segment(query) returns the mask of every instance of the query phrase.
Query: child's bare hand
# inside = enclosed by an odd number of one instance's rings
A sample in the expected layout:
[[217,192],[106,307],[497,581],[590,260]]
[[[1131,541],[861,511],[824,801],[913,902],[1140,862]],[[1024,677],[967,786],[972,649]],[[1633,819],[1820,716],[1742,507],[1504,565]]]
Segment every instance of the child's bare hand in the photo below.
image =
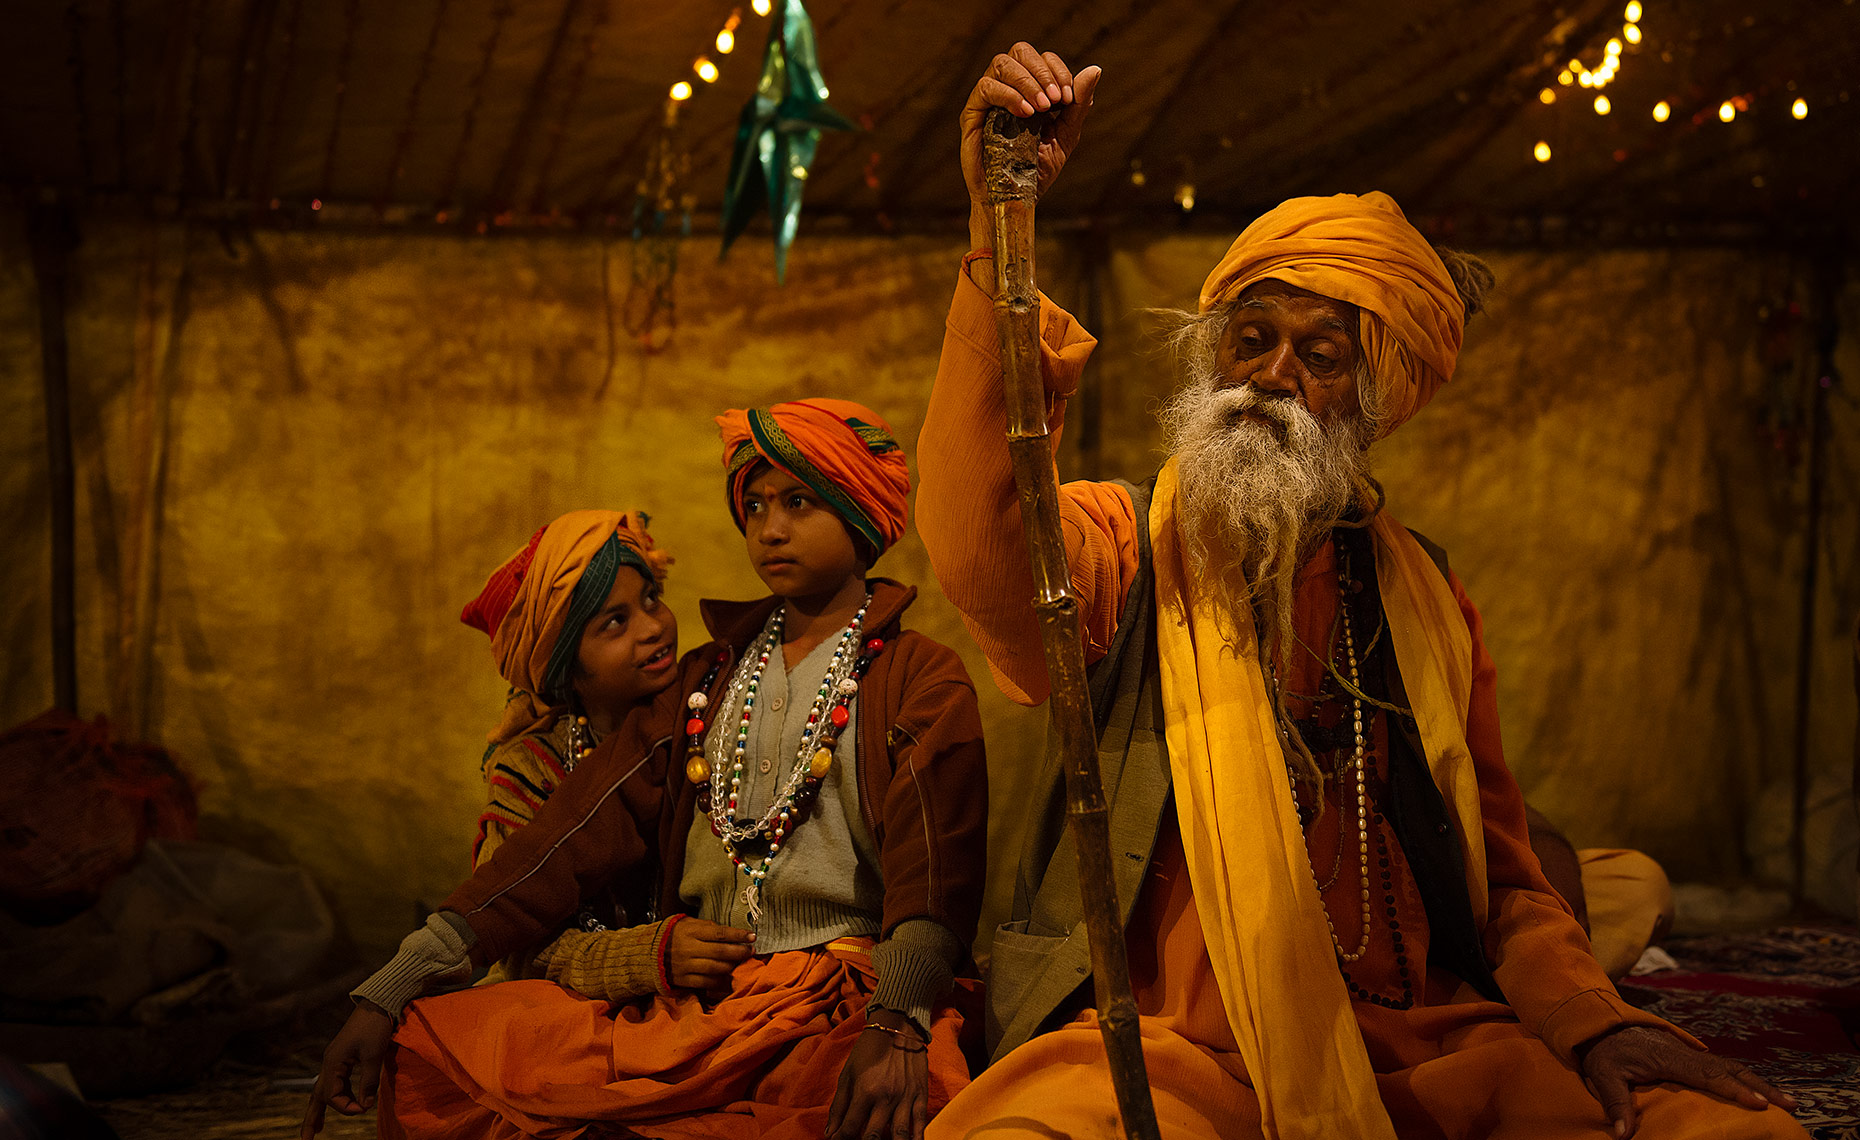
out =
[[695,918],[687,918],[675,924],[666,949],[666,970],[668,982],[675,987],[710,992],[728,991],[734,969],[754,954],[755,933]]

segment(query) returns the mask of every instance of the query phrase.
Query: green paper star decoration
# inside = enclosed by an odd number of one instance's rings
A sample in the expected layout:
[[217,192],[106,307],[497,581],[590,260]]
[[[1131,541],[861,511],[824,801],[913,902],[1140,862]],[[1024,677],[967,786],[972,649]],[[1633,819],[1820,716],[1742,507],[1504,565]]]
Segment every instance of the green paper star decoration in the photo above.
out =
[[772,221],[778,281],[785,280],[786,254],[797,232],[802,195],[823,129],[852,130],[855,125],[825,103],[828,91],[820,72],[812,24],[802,0],[774,0],[780,9],[773,20],[757,91],[742,109],[723,204],[722,257],[760,209],[759,202],[766,191],[767,208]]

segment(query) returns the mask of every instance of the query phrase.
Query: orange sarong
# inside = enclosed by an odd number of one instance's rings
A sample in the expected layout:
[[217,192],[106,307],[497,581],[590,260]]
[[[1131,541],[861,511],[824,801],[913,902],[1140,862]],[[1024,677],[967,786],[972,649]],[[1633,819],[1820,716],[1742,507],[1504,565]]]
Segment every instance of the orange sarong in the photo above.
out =
[[[754,957],[735,970],[731,994],[711,1005],[692,992],[619,1004],[585,998],[546,980],[514,981],[421,1000],[408,1005],[382,1087],[378,1120],[381,1137],[485,1139],[580,1136],[592,1121],[619,1126],[608,1133],[672,1140],[817,1139],[822,1134],[842,1069],[865,1023],[862,1014],[874,983],[868,938],[846,938],[817,949]],[[961,1016],[946,1007],[935,1017],[929,1051],[929,1109],[934,1114],[969,1081],[958,1039]]]

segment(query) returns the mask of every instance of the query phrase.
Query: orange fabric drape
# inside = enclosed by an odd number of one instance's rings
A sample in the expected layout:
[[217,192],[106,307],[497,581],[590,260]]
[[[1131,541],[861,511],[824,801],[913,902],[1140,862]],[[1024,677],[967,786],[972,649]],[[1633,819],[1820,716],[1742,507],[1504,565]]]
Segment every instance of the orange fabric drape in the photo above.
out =
[[[818,1140],[846,1060],[864,1025],[863,1011],[874,984],[869,938],[846,938],[822,948],[752,958],[736,969],[731,994],[713,1004],[690,992],[620,1005],[587,999],[546,980],[509,982],[422,1000],[409,1005],[398,1035],[392,1074],[383,1084],[379,1121],[383,1138],[472,1138],[476,1140],[575,1136],[591,1122],[616,1123],[655,1140]],[[929,1106],[933,1114],[969,1081],[957,1039],[962,1018],[945,1008],[932,1023]]]

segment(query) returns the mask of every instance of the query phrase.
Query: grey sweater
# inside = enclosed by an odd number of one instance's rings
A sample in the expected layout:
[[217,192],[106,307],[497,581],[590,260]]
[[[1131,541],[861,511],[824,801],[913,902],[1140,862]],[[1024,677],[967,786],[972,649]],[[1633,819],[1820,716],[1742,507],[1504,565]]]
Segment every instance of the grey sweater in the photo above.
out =
[[[748,878],[734,866],[703,812],[693,817],[679,894],[706,920],[757,931],[757,954],[817,947],[843,936],[878,936],[884,899],[880,854],[862,816],[858,777],[858,698],[847,707],[852,719],[839,734],[835,760],[802,822],[791,827],[762,887],[760,920],[751,924],[741,895]],[[836,635],[822,642],[789,672],[779,651],[764,668],[746,745],[744,778],[737,818],[761,818],[794,767],[808,715],[839,640]],[[959,939],[937,922],[922,919],[903,922],[872,951],[878,979],[872,1002],[905,1014],[927,1030],[933,1000],[949,986],[964,949]],[[743,708],[737,700],[719,709],[711,728],[733,749]],[[754,667],[751,655],[741,667]]]

